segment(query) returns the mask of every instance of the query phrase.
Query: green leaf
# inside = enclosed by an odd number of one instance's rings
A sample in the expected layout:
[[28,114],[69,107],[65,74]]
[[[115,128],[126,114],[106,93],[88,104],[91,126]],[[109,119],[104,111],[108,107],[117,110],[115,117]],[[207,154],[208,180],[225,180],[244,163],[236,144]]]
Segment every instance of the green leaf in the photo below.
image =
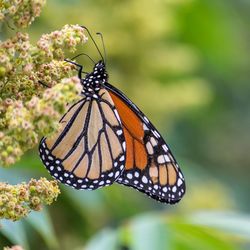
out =
[[58,247],[58,243],[53,227],[49,214],[46,208],[42,208],[44,209],[40,212],[31,212],[29,215],[26,219],[26,220],[38,233],[44,240],[49,248],[54,248]]
[[225,237],[224,233],[208,227],[189,224],[185,223],[172,224],[171,229],[172,227],[174,245],[176,250],[212,250],[210,249],[217,250],[236,250],[236,249],[230,237]]
[[250,239],[250,216],[248,215],[241,214],[232,212],[200,212],[194,214],[190,216],[191,222],[197,224],[204,225],[220,229],[227,232],[230,232],[237,235],[238,236],[243,237],[247,239]]
[[131,246],[130,244],[131,249],[136,250],[165,250],[172,249],[170,245],[171,241],[171,232],[169,231],[164,219],[163,219],[159,216],[146,215],[133,220],[130,226],[130,234]]
[[90,241],[86,247],[83,249],[88,250],[101,250],[105,249],[112,250],[117,250],[118,248],[118,233],[110,229],[105,229],[99,233],[92,239]]
[[3,219],[2,221],[1,219],[0,232],[13,244],[21,245],[24,249],[28,250],[29,248],[26,231],[25,230],[25,226],[23,221],[12,222],[12,221],[7,220]]

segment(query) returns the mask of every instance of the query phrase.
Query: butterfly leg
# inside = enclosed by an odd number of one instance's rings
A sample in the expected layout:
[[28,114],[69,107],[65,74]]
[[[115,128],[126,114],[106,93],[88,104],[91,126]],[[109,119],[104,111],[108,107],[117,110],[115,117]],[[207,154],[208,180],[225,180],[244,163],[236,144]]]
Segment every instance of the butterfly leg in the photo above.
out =
[[74,65],[78,67],[79,67],[78,76],[81,80],[82,78],[82,72],[83,66],[74,62],[67,59],[65,59],[63,60]]

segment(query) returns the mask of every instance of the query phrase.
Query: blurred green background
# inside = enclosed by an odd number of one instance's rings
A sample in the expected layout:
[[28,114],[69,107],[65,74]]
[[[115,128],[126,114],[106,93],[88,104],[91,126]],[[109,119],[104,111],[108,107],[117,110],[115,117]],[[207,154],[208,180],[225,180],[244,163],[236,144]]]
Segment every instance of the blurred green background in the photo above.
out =
[[[25,249],[98,250],[165,250],[250,249],[250,200],[249,195],[250,181],[250,137],[249,133],[250,123],[250,58],[249,54],[250,48],[250,0],[155,0],[151,1],[135,0],[120,1],[110,0],[56,0],[48,2],[41,15],[28,30],[34,43],[43,34],[60,28],[66,24],[79,24],[87,26],[93,33],[101,31],[104,36],[108,59],[107,68],[110,76],[109,81],[128,95],[145,113],[159,129],[174,153],[186,177],[187,193],[181,202],[174,206],[160,204],[133,190],[122,186],[116,185],[95,191],[75,191],[68,187],[61,186],[62,193],[56,203],[41,213],[33,213],[26,219],[16,223],[1,221],[0,247],[20,243]],[[26,154],[16,166],[10,169],[0,169],[0,180],[14,184],[32,177],[49,176],[39,159],[36,149]],[[100,57],[90,41],[85,45],[78,48],[77,53],[85,52],[96,60]],[[91,70],[92,64],[85,57],[78,60],[83,64],[86,70]]]

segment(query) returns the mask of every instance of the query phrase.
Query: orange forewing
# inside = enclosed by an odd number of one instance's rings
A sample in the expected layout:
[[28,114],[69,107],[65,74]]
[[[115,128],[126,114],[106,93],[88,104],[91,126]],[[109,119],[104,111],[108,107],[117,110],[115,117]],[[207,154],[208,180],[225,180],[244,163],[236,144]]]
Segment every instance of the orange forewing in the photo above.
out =
[[141,121],[137,115],[119,98],[111,92],[109,92],[121,119],[123,127],[123,131],[125,136],[126,146],[126,158],[125,169],[127,170],[136,167],[142,170],[147,167],[148,162],[146,149],[143,140],[144,136],[144,132],[143,125]]

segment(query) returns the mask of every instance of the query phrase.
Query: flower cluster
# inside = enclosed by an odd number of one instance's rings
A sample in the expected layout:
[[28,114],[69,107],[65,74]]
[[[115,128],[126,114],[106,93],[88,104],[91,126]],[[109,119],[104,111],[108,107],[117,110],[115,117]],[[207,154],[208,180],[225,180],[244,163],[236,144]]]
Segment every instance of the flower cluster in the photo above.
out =
[[[35,46],[30,43],[29,34],[18,32],[15,36],[0,43],[0,82],[1,98],[27,99],[34,95],[42,91],[42,86],[37,82],[42,81],[52,86],[59,82],[63,78],[72,76],[75,72],[73,69],[75,69],[74,65],[63,61],[64,57],[64,50],[67,49],[71,51],[75,51],[77,44],[85,43],[87,39],[84,33],[85,29],[78,25],[65,25],[62,30],[53,32],[49,34],[44,34],[39,40]],[[68,41],[63,42],[64,39]]]
[[[64,55],[63,51],[66,49],[73,51],[78,44],[86,42],[87,38],[84,34],[84,29],[78,25],[66,25],[62,30],[43,35],[35,47],[30,43],[28,34],[22,33],[18,33],[12,38],[0,43],[0,138],[0,165],[8,166],[16,162],[25,151],[33,147],[37,144],[39,136],[50,134],[57,129],[57,122],[61,116],[65,111],[66,104],[77,100],[80,89],[79,79],[72,76],[76,74],[75,66],[63,60]],[[47,89],[42,83],[51,87]]]
[[[81,89],[80,81],[76,76],[76,70],[74,65],[64,61],[64,51],[75,52],[76,46],[86,42],[85,29],[78,25],[65,25],[62,29],[42,36],[35,45],[31,43],[28,33],[18,32],[12,37],[4,41],[0,41],[0,166],[7,166],[11,165],[17,161],[25,151],[32,148],[38,143],[39,137],[49,135],[57,130],[59,126],[58,121],[66,110],[66,105],[75,101],[79,98],[79,93]],[[6,183],[0,183],[0,219],[4,218],[15,221],[24,217],[32,210],[39,211],[43,204],[51,204],[57,197],[60,192],[56,181],[49,181],[42,177],[40,180],[31,180],[28,184],[24,183],[12,186]],[[46,1],[42,0],[0,0],[0,22],[6,22],[8,25],[13,24],[20,29],[29,26],[34,19],[40,14],[41,9]],[[15,246],[11,249],[22,249],[18,246]]]
[[37,211],[41,210],[43,203],[48,205],[52,203],[57,197],[60,192],[56,181],[49,181],[44,178],[38,180],[32,179],[27,183],[23,183],[16,185],[11,185],[4,183],[0,183],[0,219],[9,219],[15,221],[20,219],[24,217],[32,210]]
[[3,102],[3,106],[5,109],[5,115],[2,121],[5,128],[4,132],[0,132],[0,160],[1,164],[7,166],[15,163],[25,151],[35,146],[38,142],[38,138],[44,135],[48,135],[53,132],[58,128],[58,121],[63,113],[66,111],[66,106],[67,102],[73,102],[79,98],[78,94],[81,88],[79,80],[76,76],[65,80],[51,88],[45,90],[41,98],[34,96],[29,100],[25,102],[18,100],[7,99]]
[[70,52],[75,52],[75,46],[81,42],[85,42],[87,41],[87,37],[83,34],[83,28],[80,26],[75,25],[73,30],[71,25],[65,25],[62,30],[58,31],[55,31],[49,34],[44,34],[40,39],[37,44],[37,47],[40,49],[41,53],[40,57],[41,59],[51,61],[54,57],[54,59],[63,60],[64,56],[63,49],[69,49]]
[[0,3],[0,23],[1,21],[5,21],[7,22],[12,21],[15,26],[19,28],[24,28],[30,25],[34,20],[34,19],[40,15],[42,7],[46,4],[46,0],[1,0]]

